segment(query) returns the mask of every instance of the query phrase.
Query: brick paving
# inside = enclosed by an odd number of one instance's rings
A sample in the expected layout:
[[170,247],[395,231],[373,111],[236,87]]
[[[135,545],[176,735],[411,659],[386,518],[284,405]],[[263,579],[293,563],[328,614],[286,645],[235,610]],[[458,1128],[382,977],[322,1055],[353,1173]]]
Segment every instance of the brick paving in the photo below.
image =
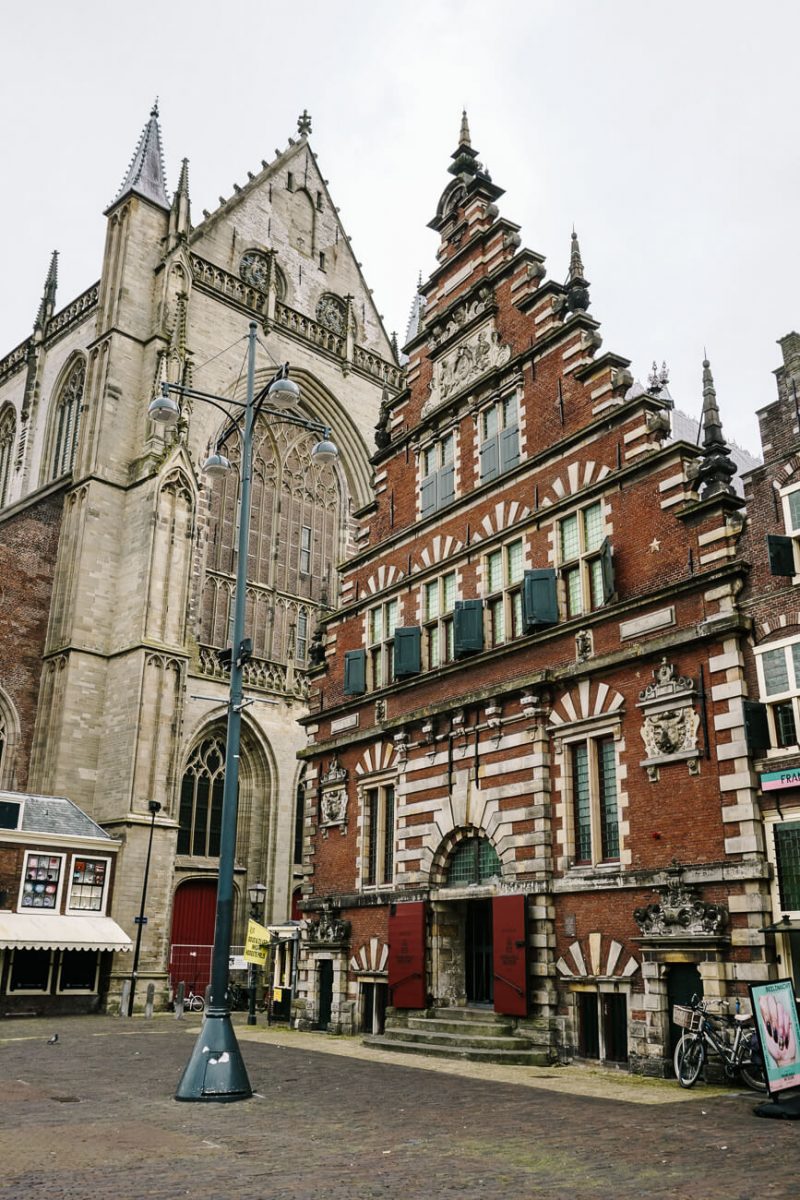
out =
[[[488,1067],[366,1054],[356,1040],[255,1029],[240,1030],[244,1057],[257,1097],[235,1104],[178,1104],[172,1097],[200,1019],[159,1017],[152,1021],[88,1018],[0,1022],[0,1200],[171,1200],[188,1195],[198,1200],[361,1200],[398,1195],[408,1200],[458,1196],[462,1200],[640,1200],[645,1197],[679,1200],[749,1200],[798,1196],[799,1124],[754,1118],[755,1095],[717,1087],[686,1093],[664,1081],[635,1082],[609,1073],[541,1069],[537,1080],[527,1068],[500,1068],[512,1082],[494,1077]],[[45,1041],[55,1028],[61,1037],[55,1046]]]

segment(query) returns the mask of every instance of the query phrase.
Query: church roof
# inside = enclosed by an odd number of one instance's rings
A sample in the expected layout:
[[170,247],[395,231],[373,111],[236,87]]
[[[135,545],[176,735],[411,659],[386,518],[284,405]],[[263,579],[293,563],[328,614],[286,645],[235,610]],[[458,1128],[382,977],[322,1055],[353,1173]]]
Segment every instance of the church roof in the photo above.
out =
[[134,192],[163,208],[170,209],[170,204],[167,193],[160,130],[158,122],[158,104],[156,100],[144,128],[125,177],[114,201],[116,203],[130,192]]

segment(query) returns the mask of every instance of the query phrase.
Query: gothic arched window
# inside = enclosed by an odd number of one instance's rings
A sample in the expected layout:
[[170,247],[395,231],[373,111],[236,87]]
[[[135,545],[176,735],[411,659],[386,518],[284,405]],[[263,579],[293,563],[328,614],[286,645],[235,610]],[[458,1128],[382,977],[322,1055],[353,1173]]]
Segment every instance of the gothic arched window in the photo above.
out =
[[81,408],[85,381],[86,367],[83,359],[78,359],[69,372],[62,386],[57,402],[54,417],[50,479],[56,479],[72,470],[78,442]]
[[303,858],[304,827],[305,813],[305,768],[297,782],[294,836],[294,848],[293,861],[295,865],[302,864]]
[[0,508],[6,504],[10,485],[12,459],[16,428],[15,411],[8,405],[0,417]]
[[471,837],[460,842],[453,851],[447,871],[446,886],[462,886],[487,882],[502,873],[501,863],[496,851],[487,838],[479,837]]
[[225,763],[225,741],[217,736],[210,736],[200,743],[191,756],[184,773],[181,787],[177,852],[181,854],[205,857],[219,857],[220,849]]

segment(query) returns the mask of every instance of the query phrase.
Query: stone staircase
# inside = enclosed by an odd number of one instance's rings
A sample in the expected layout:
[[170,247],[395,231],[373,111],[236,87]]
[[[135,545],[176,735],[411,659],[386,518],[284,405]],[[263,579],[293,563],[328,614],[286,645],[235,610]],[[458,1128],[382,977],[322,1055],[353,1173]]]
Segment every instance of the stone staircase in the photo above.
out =
[[387,1012],[384,1034],[364,1036],[362,1044],[384,1050],[461,1059],[477,1062],[512,1065],[546,1065],[547,1055],[529,1039],[515,1033],[512,1019],[485,1009],[449,1007],[432,1009],[424,1012],[405,1011],[398,1013]]

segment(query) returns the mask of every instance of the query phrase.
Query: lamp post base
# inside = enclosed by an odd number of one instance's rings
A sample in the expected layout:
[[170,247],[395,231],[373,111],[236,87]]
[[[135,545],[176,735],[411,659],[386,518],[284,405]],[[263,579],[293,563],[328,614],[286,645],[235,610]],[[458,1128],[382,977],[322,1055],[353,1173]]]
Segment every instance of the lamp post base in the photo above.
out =
[[176,1101],[231,1102],[251,1098],[253,1093],[228,1011],[208,1010],[198,1037],[175,1094]]

